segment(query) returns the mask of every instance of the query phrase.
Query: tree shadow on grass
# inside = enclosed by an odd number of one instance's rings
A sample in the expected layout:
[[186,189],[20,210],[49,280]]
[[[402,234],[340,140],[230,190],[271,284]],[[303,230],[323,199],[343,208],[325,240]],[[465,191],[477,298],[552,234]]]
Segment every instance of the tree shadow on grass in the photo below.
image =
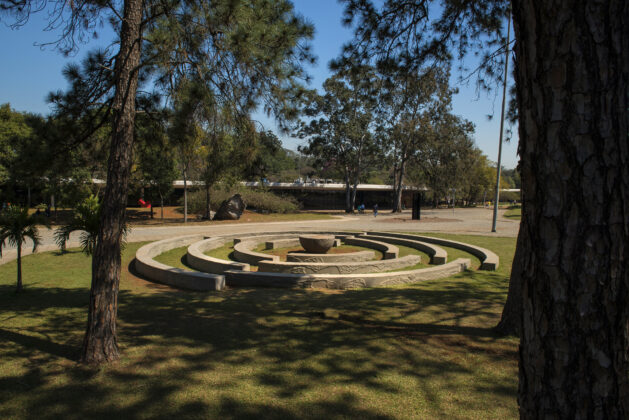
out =
[[[432,415],[448,415],[440,394],[432,382],[437,377],[444,393],[456,393],[462,376],[472,395],[461,398],[460,405],[482,405],[482,393],[515,395],[515,383],[503,378],[475,377],[475,367],[461,358],[470,354],[489,363],[498,363],[506,357],[515,362],[515,345],[494,336],[489,326],[465,324],[468,317],[496,316],[489,308],[504,303],[504,291],[475,287],[465,281],[451,281],[436,290],[424,287],[365,289],[334,294],[321,291],[266,289],[232,289],[217,293],[196,293],[177,291],[158,285],[143,292],[121,290],[119,296],[119,341],[124,354],[122,361],[98,370],[67,361],[77,355],[84,326],[88,293],[85,289],[30,288],[28,299],[4,300],[11,325],[1,327],[0,394],[8,398],[0,404],[0,416],[42,418],[149,418],[195,417],[236,419],[253,418],[389,418],[387,402],[403,393],[399,384],[381,379],[390,376],[413,382],[416,393],[426,399]],[[383,404],[378,410],[365,403],[376,394]],[[415,321],[425,308],[430,308],[430,322]],[[0,286],[0,299],[13,291],[10,286]],[[20,367],[16,371],[7,368],[8,364]],[[32,354],[46,355],[32,360]],[[497,342],[498,352],[490,351]]]

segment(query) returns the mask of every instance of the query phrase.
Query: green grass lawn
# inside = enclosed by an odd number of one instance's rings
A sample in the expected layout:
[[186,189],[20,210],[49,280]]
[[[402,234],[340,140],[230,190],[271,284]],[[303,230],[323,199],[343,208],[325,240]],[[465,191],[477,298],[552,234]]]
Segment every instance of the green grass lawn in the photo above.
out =
[[519,207],[512,207],[507,210],[504,214],[504,217],[507,218],[515,220],[521,220],[521,207],[517,206]]
[[495,272],[470,271],[451,278],[403,286],[345,291],[261,289],[243,288],[204,293],[179,291],[134,277],[131,261],[140,244],[130,243],[124,251],[118,315],[118,338],[123,357],[119,362],[95,369],[76,364],[85,327],[90,279],[90,258],[78,252],[37,254],[23,258],[25,293],[15,295],[16,262],[0,265],[0,419],[80,419],[89,418],[344,419],[500,419],[517,417],[517,339],[497,337],[491,329],[498,322],[506,294],[515,238],[489,238],[473,236],[439,235],[489,248],[501,256],[500,269]]
[[159,262],[173,267],[180,268],[190,271],[196,271],[190,267],[186,264],[185,255],[187,254],[187,250],[188,246],[183,247],[175,248],[170,250],[155,257],[154,260]]

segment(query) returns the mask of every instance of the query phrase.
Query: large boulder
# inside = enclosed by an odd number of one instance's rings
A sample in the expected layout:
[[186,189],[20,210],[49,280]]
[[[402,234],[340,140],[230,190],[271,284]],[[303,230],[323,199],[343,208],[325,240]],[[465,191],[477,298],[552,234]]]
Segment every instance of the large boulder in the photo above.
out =
[[245,203],[239,193],[235,195],[226,200],[222,202],[218,210],[214,216],[214,220],[237,220],[240,218],[246,207]]

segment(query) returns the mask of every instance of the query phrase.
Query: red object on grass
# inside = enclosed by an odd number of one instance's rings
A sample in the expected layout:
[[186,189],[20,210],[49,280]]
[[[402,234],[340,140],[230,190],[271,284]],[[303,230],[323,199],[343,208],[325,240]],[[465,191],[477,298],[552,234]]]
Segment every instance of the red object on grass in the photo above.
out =
[[151,204],[150,202],[146,202],[142,199],[139,199],[138,202],[141,207],[146,208],[151,208]]

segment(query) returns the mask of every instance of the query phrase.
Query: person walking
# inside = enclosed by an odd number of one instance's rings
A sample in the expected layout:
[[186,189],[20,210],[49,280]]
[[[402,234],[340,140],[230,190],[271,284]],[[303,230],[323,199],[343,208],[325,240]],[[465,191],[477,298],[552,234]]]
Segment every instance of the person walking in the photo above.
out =
[[373,208],[374,217],[377,217],[378,211],[378,204],[376,203]]

